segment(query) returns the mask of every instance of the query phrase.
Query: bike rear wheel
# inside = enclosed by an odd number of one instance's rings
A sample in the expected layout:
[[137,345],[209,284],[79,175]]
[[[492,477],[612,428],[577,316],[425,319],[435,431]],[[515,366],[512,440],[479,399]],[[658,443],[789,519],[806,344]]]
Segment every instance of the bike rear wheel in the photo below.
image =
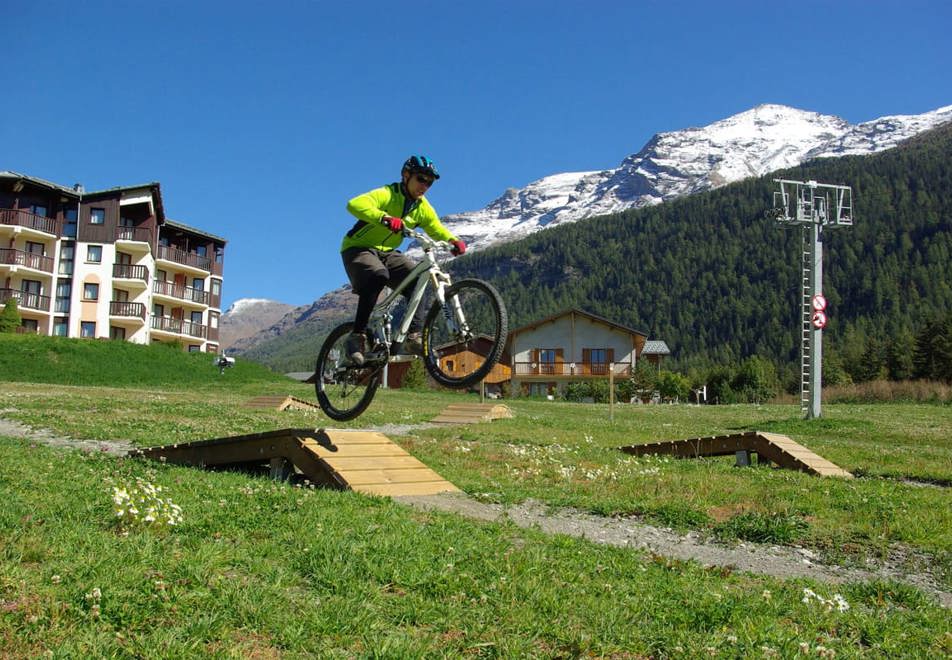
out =
[[427,315],[423,330],[424,363],[428,372],[439,384],[453,388],[461,388],[476,384],[487,376],[499,360],[505,347],[508,331],[507,312],[500,295],[492,285],[479,279],[463,279],[445,289],[445,306],[436,300]]
[[358,367],[352,364],[345,347],[345,343],[353,328],[353,323],[349,322],[336,327],[327,338],[322,346],[317,359],[315,370],[315,389],[319,405],[327,416],[338,421],[346,421],[356,418],[369,406],[381,381],[382,371],[380,365]]

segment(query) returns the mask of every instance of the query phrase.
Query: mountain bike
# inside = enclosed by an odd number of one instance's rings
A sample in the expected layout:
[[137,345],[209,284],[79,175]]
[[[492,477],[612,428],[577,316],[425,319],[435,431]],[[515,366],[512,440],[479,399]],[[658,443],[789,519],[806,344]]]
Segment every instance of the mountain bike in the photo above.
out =
[[[388,363],[413,359],[409,356],[396,354],[407,337],[410,324],[428,289],[433,288],[435,298],[425,317],[422,333],[422,358],[426,371],[438,384],[451,388],[463,388],[476,384],[488,375],[499,360],[505,347],[508,331],[507,311],[499,293],[491,284],[479,279],[462,279],[454,283],[435,258],[437,250],[450,250],[450,243],[432,239],[425,234],[404,228],[403,235],[417,241],[423,250],[423,259],[373,310],[367,328],[367,348],[362,365],[354,364],[344,346],[353,329],[353,321],[336,326],[324,342],[317,358],[314,378],[318,404],[331,419],[342,421],[354,419],[367,409],[382,381]],[[415,281],[415,287],[407,302],[400,326],[393,332],[393,318],[402,294]]]

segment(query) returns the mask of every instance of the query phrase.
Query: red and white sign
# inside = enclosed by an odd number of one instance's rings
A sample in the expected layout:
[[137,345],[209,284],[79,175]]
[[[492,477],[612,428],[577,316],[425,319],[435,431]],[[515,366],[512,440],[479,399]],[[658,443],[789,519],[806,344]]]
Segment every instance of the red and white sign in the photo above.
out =
[[825,297],[821,294],[816,294],[812,299],[812,306],[815,311],[821,312],[826,309],[827,303]]
[[819,329],[823,329],[827,322],[827,318],[826,314],[822,311],[816,311],[812,317],[812,323],[815,328]]

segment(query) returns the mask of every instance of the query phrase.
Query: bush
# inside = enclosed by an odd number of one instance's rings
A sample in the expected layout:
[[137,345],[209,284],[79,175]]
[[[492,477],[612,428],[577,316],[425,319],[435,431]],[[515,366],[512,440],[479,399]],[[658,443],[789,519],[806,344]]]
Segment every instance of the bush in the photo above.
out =
[[404,376],[401,387],[406,389],[419,390],[427,388],[427,375],[422,360],[413,360]]
[[17,306],[17,299],[11,298],[6,301],[0,314],[0,332],[7,333],[13,333],[21,325],[22,321]]

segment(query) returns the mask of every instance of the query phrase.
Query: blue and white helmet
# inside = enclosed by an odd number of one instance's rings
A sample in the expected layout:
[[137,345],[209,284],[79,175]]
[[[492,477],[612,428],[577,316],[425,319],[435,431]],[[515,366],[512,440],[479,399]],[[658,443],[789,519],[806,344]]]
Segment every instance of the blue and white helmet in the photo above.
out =
[[412,174],[421,173],[430,176],[435,180],[441,178],[435,165],[431,159],[426,156],[420,155],[413,155],[406,160],[403,166],[402,170],[407,171]]

